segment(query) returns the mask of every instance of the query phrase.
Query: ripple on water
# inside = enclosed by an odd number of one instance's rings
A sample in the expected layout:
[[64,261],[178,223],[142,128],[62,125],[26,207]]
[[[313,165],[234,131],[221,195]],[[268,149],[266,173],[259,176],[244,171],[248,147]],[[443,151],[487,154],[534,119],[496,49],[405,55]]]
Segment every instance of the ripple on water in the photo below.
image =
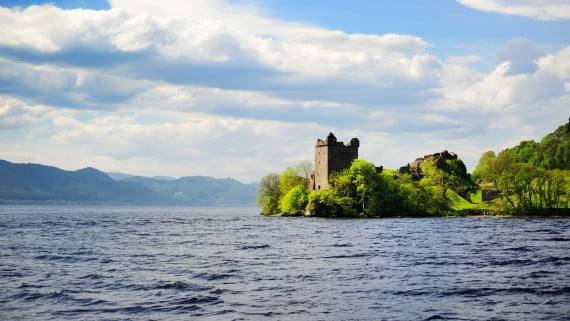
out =
[[570,219],[388,219],[366,220],[289,219],[260,217],[255,209],[212,209],[101,207],[30,207],[0,207],[0,253],[7,253],[0,258],[0,315],[5,319],[51,320],[56,319],[126,319],[183,320],[191,318],[220,320],[379,320],[567,320],[570,277]]

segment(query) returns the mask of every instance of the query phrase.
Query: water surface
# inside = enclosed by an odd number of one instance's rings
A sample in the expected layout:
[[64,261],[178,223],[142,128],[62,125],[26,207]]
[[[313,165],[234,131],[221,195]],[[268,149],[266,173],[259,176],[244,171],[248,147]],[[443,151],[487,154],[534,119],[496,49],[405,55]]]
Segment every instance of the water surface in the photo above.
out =
[[570,219],[448,218],[413,219],[409,218],[352,220],[308,218],[273,218],[259,216],[256,208],[72,207],[33,206],[0,206],[0,319],[55,320],[75,319],[88,320],[189,320],[403,320],[568,320],[570,316]]

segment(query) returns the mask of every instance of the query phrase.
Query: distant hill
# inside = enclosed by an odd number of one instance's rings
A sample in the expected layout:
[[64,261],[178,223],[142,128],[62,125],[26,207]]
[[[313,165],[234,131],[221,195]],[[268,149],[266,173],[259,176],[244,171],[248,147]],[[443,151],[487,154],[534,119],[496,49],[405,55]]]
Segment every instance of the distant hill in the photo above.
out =
[[123,177],[119,180],[113,179],[108,175],[94,168],[86,168],[75,171],[67,171],[54,167],[37,164],[17,164],[0,159],[0,204],[44,203],[53,204],[92,204],[115,205],[176,205],[199,206],[254,206],[257,190],[257,184],[244,184],[232,179],[218,179],[200,176],[175,179],[168,177],[148,178],[119,173],[112,173],[116,177]]
[[129,177],[134,176],[130,174],[128,174],[117,172],[105,172],[105,174],[106,174],[114,180],[120,180]]
[[[137,176],[135,175],[117,172],[106,172],[106,174],[115,180],[121,180],[130,177]],[[168,176],[153,176],[149,178],[151,178],[161,180],[175,180],[176,178]]]
[[128,182],[117,182],[104,173],[93,168],[86,168],[75,171],[67,171],[54,167],[37,164],[17,164],[6,161],[0,159],[0,202],[5,203],[66,203],[89,204],[121,204],[144,205],[164,205],[174,203],[169,198],[154,192],[144,186]]
[[244,184],[236,180],[228,178],[224,179],[216,179],[211,177],[201,176],[183,177],[178,179],[170,180],[135,176],[122,179],[121,181],[135,183],[145,186],[154,191],[182,203],[183,205],[202,206],[255,206],[258,185],[254,183]]

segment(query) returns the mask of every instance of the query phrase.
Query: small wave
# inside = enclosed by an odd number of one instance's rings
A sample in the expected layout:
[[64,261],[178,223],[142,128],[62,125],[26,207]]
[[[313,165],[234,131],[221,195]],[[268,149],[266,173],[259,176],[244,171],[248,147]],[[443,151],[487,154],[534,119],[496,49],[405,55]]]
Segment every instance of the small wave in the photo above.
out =
[[546,295],[560,295],[564,294],[565,295],[570,294],[570,287],[568,286],[557,289],[541,291],[541,294]]
[[223,302],[217,297],[213,296],[195,296],[197,297],[193,297],[179,300],[174,303],[177,305],[186,305],[205,304],[210,304],[219,303]]
[[20,299],[24,301],[34,301],[39,299],[53,301],[63,301],[74,300],[70,295],[65,292],[67,291],[47,292],[49,293],[33,292],[24,291],[14,295],[9,298],[14,299]]
[[489,288],[469,289],[465,289],[453,291],[443,292],[441,296],[455,296],[478,297],[482,297],[491,295],[496,294],[526,294],[549,295],[557,295],[566,294],[570,293],[570,287],[565,287],[553,289],[547,289],[520,287],[513,287],[509,288]]
[[91,274],[90,274],[80,277],[80,279],[100,279],[105,277],[99,274],[93,274],[95,273]]
[[80,222],[79,225],[82,226],[96,226],[98,223],[95,221],[86,221],[84,222]]
[[341,255],[325,256],[321,258],[330,258],[334,259],[345,258],[354,258],[365,257],[369,255],[366,253],[356,253],[354,254]]
[[243,250],[256,249],[261,249],[270,248],[270,245],[266,244],[261,244],[263,245],[244,245],[239,247],[239,249]]
[[41,285],[35,284],[22,283],[18,288],[22,289],[25,288],[42,288],[45,286]]
[[513,265],[520,266],[533,264],[536,262],[535,261],[528,259],[515,259],[511,260],[499,261],[492,262],[493,267],[494,266],[498,266]]
[[537,263],[544,264],[552,264],[556,266],[564,265],[568,264],[569,261],[570,263],[570,257],[558,257],[550,256],[552,257],[545,258],[538,261]]
[[159,289],[163,289],[167,290],[169,289],[180,290],[195,291],[199,292],[200,291],[205,291],[213,289],[210,287],[206,287],[194,284],[187,283],[182,281],[177,281],[169,283],[161,284],[154,288]]
[[208,281],[212,281],[224,279],[229,278],[235,276],[231,274],[227,274],[207,273],[200,273],[195,275],[195,278],[203,279]]
[[545,241],[560,242],[570,242],[570,238],[556,237],[551,238],[545,239]]
[[351,247],[354,245],[347,243],[338,243],[340,244],[336,244],[330,245],[333,247]]
[[97,260],[97,259],[93,257],[85,258],[73,256],[52,255],[38,255],[40,256],[35,256],[34,259],[50,261],[60,261],[68,263],[82,262],[87,261],[92,261]]
[[556,274],[556,272],[549,271],[544,271],[542,270],[538,271],[530,272],[529,277],[534,279],[535,278],[540,278],[550,276],[548,275]]
[[520,246],[522,247],[518,247],[508,248],[503,251],[523,252],[530,252],[534,251],[530,248],[525,246]]
[[19,277],[24,277],[24,274],[21,273],[16,271],[0,271],[0,277],[5,278],[12,277],[21,278]]

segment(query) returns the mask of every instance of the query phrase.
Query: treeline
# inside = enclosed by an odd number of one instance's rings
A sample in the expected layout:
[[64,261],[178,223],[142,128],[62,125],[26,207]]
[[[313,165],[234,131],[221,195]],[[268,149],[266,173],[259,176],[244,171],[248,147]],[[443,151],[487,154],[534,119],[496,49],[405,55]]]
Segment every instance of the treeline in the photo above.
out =
[[568,209],[570,200],[570,121],[552,133],[546,136],[538,143],[534,141],[523,141],[516,147],[504,150],[497,155],[491,150],[483,154],[473,174],[474,179],[485,188],[491,188],[498,192],[499,200],[496,204],[499,211],[507,213],[522,214],[557,213],[564,209]]
[[453,213],[451,202],[448,196],[458,190],[465,190],[471,188],[472,184],[461,160],[445,160],[444,166],[437,167],[433,162],[424,162],[421,169],[426,175],[420,180],[415,180],[408,174],[400,175],[390,169],[378,173],[374,164],[365,160],[356,159],[350,167],[339,173],[335,173],[330,177],[328,190],[310,191],[307,187],[309,177],[299,171],[299,166],[286,169],[282,174],[270,173],[261,180],[258,197],[258,205],[262,207],[262,214],[267,215],[296,216],[306,214],[327,217],[355,217],[410,216],[438,216]]

